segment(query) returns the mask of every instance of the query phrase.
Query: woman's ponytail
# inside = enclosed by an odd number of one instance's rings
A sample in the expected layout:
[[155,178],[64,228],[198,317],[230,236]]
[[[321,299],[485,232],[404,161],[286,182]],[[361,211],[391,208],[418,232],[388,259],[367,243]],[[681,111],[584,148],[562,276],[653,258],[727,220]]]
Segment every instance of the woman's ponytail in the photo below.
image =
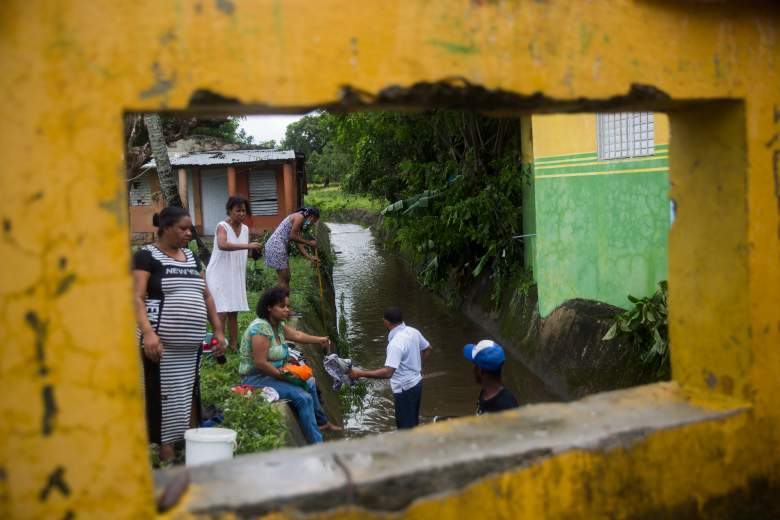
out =
[[176,206],[167,206],[159,213],[154,213],[152,220],[153,225],[158,228],[157,233],[158,237],[162,236],[164,230],[177,224],[181,218],[190,216],[186,209]]

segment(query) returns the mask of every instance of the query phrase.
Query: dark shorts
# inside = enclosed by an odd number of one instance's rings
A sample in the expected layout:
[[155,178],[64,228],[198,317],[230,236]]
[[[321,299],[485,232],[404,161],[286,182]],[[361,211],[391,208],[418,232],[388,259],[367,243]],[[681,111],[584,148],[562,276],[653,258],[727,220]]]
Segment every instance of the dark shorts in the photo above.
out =
[[417,385],[400,393],[394,393],[395,411],[396,425],[398,429],[409,429],[419,425],[419,418],[422,388],[422,380]]

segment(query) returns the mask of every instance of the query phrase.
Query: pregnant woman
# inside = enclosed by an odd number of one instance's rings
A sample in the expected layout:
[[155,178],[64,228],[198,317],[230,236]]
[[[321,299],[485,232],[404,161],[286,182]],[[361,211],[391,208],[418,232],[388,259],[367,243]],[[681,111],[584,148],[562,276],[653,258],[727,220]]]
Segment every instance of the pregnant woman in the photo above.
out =
[[217,356],[224,352],[223,326],[201,273],[201,264],[195,255],[186,247],[191,238],[192,220],[185,209],[178,207],[167,207],[153,217],[153,223],[158,229],[156,242],[142,247],[133,256],[133,271],[137,332],[142,353],[148,434],[151,443],[160,445],[159,457],[164,463],[174,458],[174,443],[183,438],[185,430],[198,424],[199,404],[199,387],[198,383],[200,347],[206,330],[206,319],[210,320],[219,343],[214,350]]

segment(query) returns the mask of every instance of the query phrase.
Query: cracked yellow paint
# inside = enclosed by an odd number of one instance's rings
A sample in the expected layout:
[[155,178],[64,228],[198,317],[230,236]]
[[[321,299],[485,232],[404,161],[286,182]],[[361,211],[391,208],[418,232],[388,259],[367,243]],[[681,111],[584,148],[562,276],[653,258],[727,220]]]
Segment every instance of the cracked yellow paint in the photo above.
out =
[[[650,85],[665,95],[626,99],[613,107],[670,111],[671,138],[670,179],[679,214],[670,236],[670,295],[673,377],[684,386],[731,395],[753,406],[750,416],[660,433],[636,445],[609,452],[572,453],[480,483],[462,493],[421,502],[407,513],[422,518],[483,510],[514,515],[515,505],[530,516],[592,514],[622,516],[676,508],[691,494],[699,504],[711,496],[735,491],[753,478],[779,479],[780,337],[777,296],[780,285],[780,179],[780,25],[778,15],[756,6],[620,0],[584,2],[403,1],[362,4],[340,0],[318,2],[227,0],[39,3],[5,0],[0,8],[0,93],[0,142],[3,152],[0,217],[0,322],[6,343],[0,363],[1,394],[0,515],[5,517],[150,516],[153,512],[151,479],[147,462],[131,304],[125,186],[122,180],[122,115],[125,110],[185,109],[196,91],[206,90],[258,110],[311,107],[340,100],[343,85],[371,96],[390,86],[460,77],[472,83],[525,96],[542,93],[532,106],[547,113],[566,108],[593,109],[586,101],[625,95],[633,85]],[[733,455],[734,465],[707,464],[714,445]],[[240,107],[216,103],[211,108],[231,111]]]

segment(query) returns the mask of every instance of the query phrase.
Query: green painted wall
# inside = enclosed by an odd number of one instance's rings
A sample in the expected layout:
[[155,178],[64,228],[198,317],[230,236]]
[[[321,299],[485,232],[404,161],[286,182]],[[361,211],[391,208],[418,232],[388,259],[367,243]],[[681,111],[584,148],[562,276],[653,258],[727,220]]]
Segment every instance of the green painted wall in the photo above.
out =
[[[532,235],[536,233],[535,187],[533,164],[522,164],[522,173],[524,177],[523,194],[523,235]],[[524,250],[524,260],[526,269],[534,273],[537,271],[536,260],[536,235],[522,238]]]
[[668,193],[668,145],[656,145],[656,156],[618,160],[601,161],[592,153],[536,158],[534,164],[535,227],[536,232],[534,272],[538,287],[540,313],[544,317],[566,300],[577,298],[596,300],[625,308],[629,306],[627,295],[644,296],[654,292],[658,281],[666,279],[668,270],[668,232],[670,215]]

